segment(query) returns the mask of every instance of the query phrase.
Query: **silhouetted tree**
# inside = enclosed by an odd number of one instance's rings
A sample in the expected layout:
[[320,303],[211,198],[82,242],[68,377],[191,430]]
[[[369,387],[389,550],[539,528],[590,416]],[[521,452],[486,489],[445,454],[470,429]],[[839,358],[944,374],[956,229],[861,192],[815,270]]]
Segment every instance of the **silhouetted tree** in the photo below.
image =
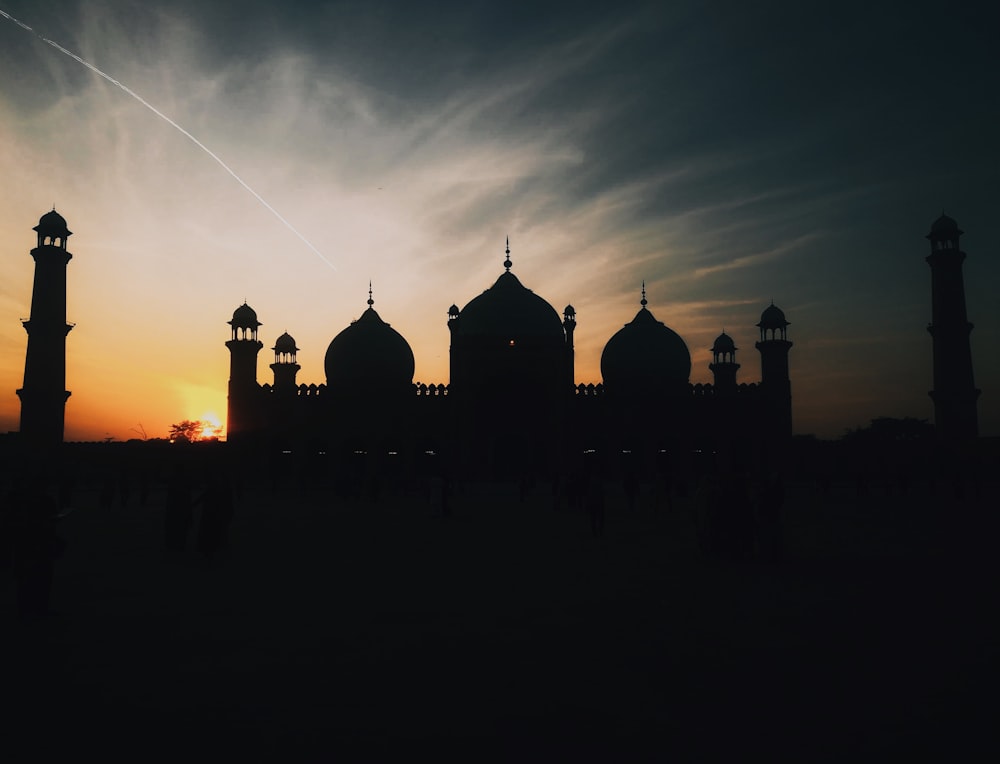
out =
[[181,441],[186,442],[193,442],[201,437],[204,430],[204,423],[200,421],[184,420],[170,426],[169,439],[173,442]]

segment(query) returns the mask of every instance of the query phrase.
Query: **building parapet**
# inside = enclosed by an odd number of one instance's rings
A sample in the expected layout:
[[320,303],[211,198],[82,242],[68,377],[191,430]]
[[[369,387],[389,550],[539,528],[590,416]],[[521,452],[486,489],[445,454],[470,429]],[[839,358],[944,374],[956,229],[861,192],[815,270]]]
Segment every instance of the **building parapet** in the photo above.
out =
[[[327,386],[324,384],[300,384],[295,389],[295,393],[297,397],[310,397],[314,398],[324,395],[327,391]],[[269,394],[276,392],[275,388],[269,383],[261,384],[261,389],[264,393]]]
[[428,385],[421,383],[415,383],[413,387],[415,394],[420,397],[443,396],[448,396],[451,386],[443,384],[434,384]]

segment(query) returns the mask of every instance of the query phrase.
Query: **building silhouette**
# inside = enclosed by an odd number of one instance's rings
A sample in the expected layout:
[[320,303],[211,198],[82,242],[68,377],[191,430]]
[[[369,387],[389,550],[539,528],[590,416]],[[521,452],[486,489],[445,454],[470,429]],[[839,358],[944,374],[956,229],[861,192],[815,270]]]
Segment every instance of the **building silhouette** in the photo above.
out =
[[925,258],[931,269],[932,297],[932,321],[927,328],[933,343],[933,389],[929,394],[934,403],[935,425],[940,439],[956,444],[978,437],[977,402],[980,391],[974,385],[970,338],[973,324],[968,322],[962,268],[966,255],[960,248],[960,237],[963,233],[955,220],[943,214],[933,224],[927,238],[931,244],[931,254]]
[[23,386],[16,391],[21,402],[20,431],[22,440],[28,449],[44,451],[62,444],[64,433],[65,404],[71,393],[66,389],[66,338],[73,325],[66,322],[67,265],[72,255],[67,249],[67,241],[71,233],[64,218],[53,209],[41,217],[34,229],[37,233],[37,245],[30,253],[35,262],[30,317],[22,323],[28,335]]
[[502,271],[494,284],[461,308],[451,305],[447,320],[451,338],[449,383],[414,383],[414,357],[407,340],[376,313],[370,285],[366,311],[332,339],[325,355],[326,383],[298,383],[297,344],[286,331],[274,341],[273,382],[258,383],[256,361],[261,347],[258,315],[245,303],[236,309],[231,320],[228,441],[240,448],[338,457],[351,474],[390,475],[411,470],[437,458],[436,467],[468,477],[526,479],[572,473],[582,454],[594,455],[588,469],[655,471],[668,461],[678,471],[697,453],[718,468],[752,469],[784,450],[792,434],[788,323],[780,309],[771,304],[758,321],[761,382],[738,383],[735,341],[723,331],[712,346],[714,384],[690,384],[691,357],[684,339],[652,315],[643,285],[638,313],[608,340],[601,357],[601,382],[576,384],[574,373],[575,308],[568,304],[560,315],[550,304],[522,284],[513,271],[508,242]]

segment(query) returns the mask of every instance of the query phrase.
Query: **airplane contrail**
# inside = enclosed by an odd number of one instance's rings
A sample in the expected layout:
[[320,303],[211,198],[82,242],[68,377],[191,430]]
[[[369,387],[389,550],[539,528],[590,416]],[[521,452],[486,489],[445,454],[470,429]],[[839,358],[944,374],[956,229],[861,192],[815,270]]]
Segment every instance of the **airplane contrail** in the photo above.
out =
[[31,33],[40,40],[73,59],[126,93],[180,132],[205,152],[293,233],[322,260],[334,270],[337,270],[335,265],[331,262],[287,220],[229,167],[223,160],[188,131],[172,119],[160,111],[138,94],[119,81],[54,41],[45,37],[26,24],[0,9],[0,15]]

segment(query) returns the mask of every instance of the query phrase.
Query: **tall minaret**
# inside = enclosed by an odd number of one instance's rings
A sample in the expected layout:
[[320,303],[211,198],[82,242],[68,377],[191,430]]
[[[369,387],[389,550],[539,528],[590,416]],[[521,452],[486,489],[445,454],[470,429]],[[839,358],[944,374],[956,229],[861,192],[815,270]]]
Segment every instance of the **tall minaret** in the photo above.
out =
[[955,220],[943,215],[934,222],[927,237],[931,243],[931,254],[925,259],[931,268],[932,282],[932,323],[927,327],[933,341],[933,389],[930,393],[935,409],[935,425],[939,436],[948,441],[957,442],[976,438],[978,434],[977,415],[977,399],[980,393],[974,384],[970,340],[970,335],[973,325],[967,319],[962,267],[966,254],[959,249],[959,239],[962,233]]
[[254,310],[245,303],[234,311],[232,319],[228,322],[232,328],[232,338],[225,343],[231,354],[230,374],[228,396],[227,427],[227,439],[231,442],[256,430],[259,422],[260,412],[257,408],[259,387],[257,383],[257,357],[264,344],[257,339],[257,330],[261,325]]
[[64,433],[65,403],[71,393],[65,389],[65,368],[66,337],[73,326],[66,322],[66,268],[72,256],[67,249],[67,240],[71,233],[64,218],[53,209],[41,217],[34,229],[37,233],[37,245],[30,253],[35,262],[30,318],[22,322],[28,336],[23,387],[16,392],[21,401],[20,433],[27,446],[34,448],[54,447],[62,442]]
[[570,389],[575,385],[575,361],[574,334],[577,323],[575,309],[570,303],[564,310],[563,319],[564,317],[563,325],[566,337],[567,349],[567,378]]
[[792,434],[791,395],[788,355],[793,343],[787,340],[786,329],[789,324],[782,310],[772,303],[763,312],[757,326],[760,330],[760,340],[755,344],[761,355],[761,382],[760,387],[767,406],[768,427],[772,436],[781,439],[791,438]]

